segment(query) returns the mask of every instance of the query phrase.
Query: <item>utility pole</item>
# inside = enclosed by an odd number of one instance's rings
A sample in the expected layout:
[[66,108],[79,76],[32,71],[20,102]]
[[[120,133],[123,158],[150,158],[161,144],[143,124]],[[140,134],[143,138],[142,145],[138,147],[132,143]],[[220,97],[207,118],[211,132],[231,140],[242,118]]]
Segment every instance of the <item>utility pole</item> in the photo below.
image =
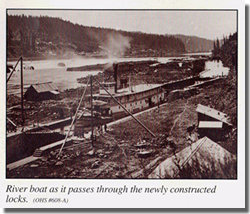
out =
[[21,70],[21,105],[22,119],[22,128],[24,125],[24,121],[25,123],[24,118],[24,114],[23,99],[23,58],[22,57],[20,58],[21,64],[20,62]]
[[73,116],[70,127],[69,128],[68,132],[62,145],[60,149],[57,157],[59,158],[60,155],[65,144],[66,143],[69,136],[74,123],[77,118],[78,120],[77,115],[81,106],[81,104],[85,96],[86,92],[90,79],[88,79],[87,84],[84,91],[82,95],[79,103],[74,116]]
[[93,121],[93,78],[91,74],[90,78],[91,90],[91,141],[93,147],[94,136]]

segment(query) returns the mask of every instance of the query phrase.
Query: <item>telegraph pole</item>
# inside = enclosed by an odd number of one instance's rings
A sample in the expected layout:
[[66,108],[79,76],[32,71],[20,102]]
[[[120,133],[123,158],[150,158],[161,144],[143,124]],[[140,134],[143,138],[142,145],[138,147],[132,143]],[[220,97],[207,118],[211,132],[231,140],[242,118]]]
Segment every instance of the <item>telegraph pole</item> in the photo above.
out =
[[90,78],[91,90],[91,139],[92,145],[93,147],[94,135],[93,120],[93,78],[91,74]]
[[81,104],[85,96],[87,88],[89,84],[90,79],[88,79],[86,86],[82,95],[79,103],[74,116],[73,116],[70,127],[69,128],[68,132],[62,145],[60,149],[57,157],[59,157],[65,144],[66,143],[69,136],[74,123],[77,118],[78,120],[77,115],[81,106]]
[[21,70],[20,68],[21,72],[21,105],[22,119],[22,128],[24,125],[24,121],[25,123],[24,118],[24,113],[23,98],[23,59],[21,56],[20,60],[21,64],[20,62]]

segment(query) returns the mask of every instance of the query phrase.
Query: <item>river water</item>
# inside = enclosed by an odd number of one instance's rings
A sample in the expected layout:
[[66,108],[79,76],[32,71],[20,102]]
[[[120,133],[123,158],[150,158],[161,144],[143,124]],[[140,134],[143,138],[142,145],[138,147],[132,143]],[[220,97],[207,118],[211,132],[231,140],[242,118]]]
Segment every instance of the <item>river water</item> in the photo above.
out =
[[211,77],[226,76],[228,75],[229,69],[228,67],[224,67],[221,61],[217,61],[215,60],[213,61],[207,61],[205,65],[205,70],[202,72],[200,74],[201,77]]
[[[27,69],[24,69],[24,88],[26,88],[31,84],[44,82],[48,82],[52,81],[56,84],[60,91],[67,89],[79,87],[81,85],[77,81],[78,78],[85,77],[90,74],[94,75],[101,71],[81,72],[83,71],[75,72],[70,72],[66,71],[67,67],[74,67],[88,65],[100,64],[117,62],[130,61],[157,60],[162,63],[165,63],[177,58],[191,59],[191,55],[185,55],[178,57],[162,57],[152,58],[148,57],[142,58],[81,58],[69,59],[57,60],[59,59],[47,60],[24,61],[24,65]],[[226,75],[228,74],[229,69],[224,67],[221,62],[213,61],[207,61],[204,72],[200,73],[202,77],[208,77]],[[7,85],[7,94],[19,94],[20,84],[20,69],[17,68],[9,81]],[[64,63],[65,67],[58,66],[58,63]],[[30,71],[29,66],[33,66],[35,69]]]

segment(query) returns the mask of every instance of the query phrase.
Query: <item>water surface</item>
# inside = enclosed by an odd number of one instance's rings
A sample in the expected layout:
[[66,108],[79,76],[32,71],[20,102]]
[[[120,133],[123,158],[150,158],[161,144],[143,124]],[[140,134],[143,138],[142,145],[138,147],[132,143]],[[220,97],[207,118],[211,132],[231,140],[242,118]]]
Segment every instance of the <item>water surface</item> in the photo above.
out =
[[[64,59],[60,60],[58,59],[48,60],[44,60],[24,61],[24,88],[26,88],[31,84],[37,83],[48,82],[52,81],[56,84],[60,91],[67,89],[79,87],[81,84],[77,82],[77,78],[85,77],[91,74],[95,76],[98,72],[102,72],[101,70],[93,71],[78,71],[70,72],[66,71],[67,67],[74,67],[88,65],[101,64],[117,62],[132,61],[157,60],[161,63],[169,62],[175,59],[192,59],[192,53],[184,55],[175,57],[154,57],[132,58],[86,58]],[[229,70],[228,68],[223,67],[221,61],[207,61],[205,66],[205,70],[200,75],[203,77],[214,77],[216,76],[227,75]],[[7,85],[7,90],[8,94],[20,94],[20,68],[17,68]],[[60,67],[57,63],[64,63],[66,67]],[[29,70],[30,66],[34,66],[35,70]],[[13,62],[7,64],[16,64],[14,62]]]

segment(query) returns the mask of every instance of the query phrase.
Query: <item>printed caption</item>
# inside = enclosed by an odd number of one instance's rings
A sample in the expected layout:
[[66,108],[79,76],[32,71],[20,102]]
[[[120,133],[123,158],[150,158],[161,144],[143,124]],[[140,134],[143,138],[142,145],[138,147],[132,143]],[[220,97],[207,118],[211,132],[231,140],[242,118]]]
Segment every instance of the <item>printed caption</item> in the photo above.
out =
[[[73,195],[86,194],[94,194],[92,193],[101,194],[114,194],[118,195],[129,194],[159,194],[163,196],[169,194],[215,194],[217,190],[217,186],[209,186],[193,187],[189,186],[183,187],[171,187],[163,185],[155,186],[141,187],[137,185],[127,186],[129,185],[117,186],[109,186],[101,185],[94,187],[74,187],[62,185],[63,186],[39,186],[33,185],[27,186],[7,185],[6,190],[7,195],[6,198],[6,203],[27,203],[31,202],[27,196],[27,192],[29,197],[33,195],[44,194],[46,197],[36,197],[32,199],[32,203],[68,203],[70,198],[69,197]],[[58,193],[60,193],[60,197],[52,197]],[[62,195],[66,197],[61,197]]]

